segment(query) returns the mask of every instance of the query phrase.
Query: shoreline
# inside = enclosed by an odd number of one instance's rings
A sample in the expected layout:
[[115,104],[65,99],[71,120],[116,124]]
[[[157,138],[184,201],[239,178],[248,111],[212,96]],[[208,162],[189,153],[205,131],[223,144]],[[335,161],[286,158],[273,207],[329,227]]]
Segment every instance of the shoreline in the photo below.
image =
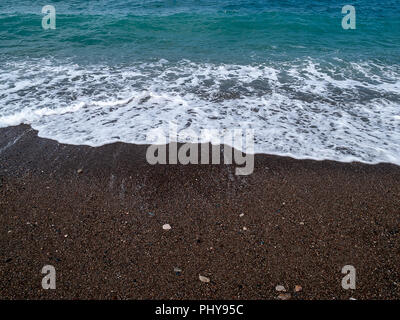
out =
[[[0,129],[0,299],[276,299],[280,293],[274,288],[282,284],[294,299],[400,299],[399,249],[400,200],[400,167],[393,164],[342,163],[334,161],[300,160],[256,153],[254,171],[250,176],[236,176],[234,165],[148,165],[145,157],[147,145],[117,143],[96,147],[65,145],[38,136],[27,124]],[[54,265],[57,273],[57,290],[41,289],[41,268],[46,264]],[[356,290],[343,290],[341,268],[346,265],[353,265],[357,272]],[[199,281],[199,274],[210,279],[210,284]],[[304,288],[299,292],[293,291],[296,284]],[[170,224],[172,230],[163,230],[163,224]]]

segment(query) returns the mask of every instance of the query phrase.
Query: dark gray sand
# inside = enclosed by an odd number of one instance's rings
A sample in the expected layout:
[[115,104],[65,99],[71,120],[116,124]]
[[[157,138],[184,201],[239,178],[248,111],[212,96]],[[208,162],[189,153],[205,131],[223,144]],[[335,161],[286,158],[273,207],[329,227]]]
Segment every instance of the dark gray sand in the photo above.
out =
[[[274,289],[278,285],[284,286],[294,299],[400,299],[400,167],[388,164],[370,165],[356,163],[346,164],[329,161],[311,161],[264,155],[257,155],[254,174],[247,176],[235,176],[234,166],[218,165],[147,165],[145,158],[146,147],[119,143],[96,148],[64,145],[39,137],[28,125],[0,129],[0,299],[274,299],[280,294]],[[42,267],[49,264],[57,269],[57,290],[45,290],[41,288]],[[341,268],[348,263],[356,268],[356,290],[344,290],[341,286]],[[199,281],[199,274],[210,279],[209,284]],[[294,285],[300,285],[303,290],[295,294]],[[163,230],[163,224],[170,224],[171,230]]]

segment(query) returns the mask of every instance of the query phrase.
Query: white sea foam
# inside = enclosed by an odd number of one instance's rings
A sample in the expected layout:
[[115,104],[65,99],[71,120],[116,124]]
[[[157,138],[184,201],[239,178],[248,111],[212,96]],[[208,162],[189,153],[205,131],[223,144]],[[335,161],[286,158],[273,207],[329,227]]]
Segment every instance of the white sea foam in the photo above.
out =
[[151,129],[158,128],[167,134],[170,122],[175,122],[180,130],[189,127],[198,133],[203,129],[255,129],[255,152],[293,156],[297,158],[328,159],[342,161],[360,161],[369,163],[386,162],[400,164],[400,67],[396,65],[381,65],[370,62],[355,62],[349,63],[339,60],[334,63],[322,63],[309,59],[305,61],[257,65],[200,64],[187,61],[172,64],[166,60],[150,63],[139,63],[128,66],[82,66],[71,63],[43,60],[9,63],[0,66],[0,127],[26,123],[38,130],[40,136],[58,140],[63,143],[97,146],[118,141],[141,144],[147,143],[146,138]]

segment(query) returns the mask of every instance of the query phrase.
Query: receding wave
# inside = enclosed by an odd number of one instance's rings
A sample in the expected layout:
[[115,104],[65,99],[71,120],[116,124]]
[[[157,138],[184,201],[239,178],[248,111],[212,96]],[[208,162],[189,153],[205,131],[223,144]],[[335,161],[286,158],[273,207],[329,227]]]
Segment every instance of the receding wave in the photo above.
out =
[[388,65],[373,61],[348,62],[335,58],[328,62],[309,58],[287,62],[276,62],[248,65],[205,63],[196,63],[186,60],[171,62],[164,60],[113,66],[103,65],[82,65],[54,60],[34,59],[23,61],[7,62],[0,67],[0,127],[26,123],[38,130],[40,136],[58,140],[63,143],[97,146],[118,141],[141,144],[146,143],[146,137],[151,129],[158,128],[167,132],[170,122],[177,123],[179,130],[190,128],[197,132],[213,128],[220,130],[234,128],[255,129],[255,152],[286,155],[298,158],[328,159],[342,161],[360,161],[369,163],[386,162],[400,164],[400,65]]

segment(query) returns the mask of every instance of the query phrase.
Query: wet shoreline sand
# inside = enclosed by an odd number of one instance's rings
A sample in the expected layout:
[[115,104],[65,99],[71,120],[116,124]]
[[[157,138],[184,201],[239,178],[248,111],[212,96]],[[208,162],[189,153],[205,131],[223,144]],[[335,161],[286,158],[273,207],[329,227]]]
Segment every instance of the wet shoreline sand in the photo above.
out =
[[[400,167],[389,164],[372,165],[326,161],[301,160],[267,155],[256,155],[254,174],[247,176],[235,176],[233,165],[148,165],[145,159],[146,146],[117,143],[97,148],[66,145],[37,137],[37,132],[25,125],[0,129],[0,299],[275,299],[279,294],[274,287],[282,284],[294,299],[400,299],[400,232]],[[350,264],[357,269],[357,290],[345,290],[341,288],[342,266]],[[57,290],[41,289],[42,266],[52,264],[57,271]],[[199,281],[199,274],[210,279],[210,284]],[[301,285],[302,291],[294,292],[295,285]],[[163,224],[170,224],[171,230],[163,230]]]

